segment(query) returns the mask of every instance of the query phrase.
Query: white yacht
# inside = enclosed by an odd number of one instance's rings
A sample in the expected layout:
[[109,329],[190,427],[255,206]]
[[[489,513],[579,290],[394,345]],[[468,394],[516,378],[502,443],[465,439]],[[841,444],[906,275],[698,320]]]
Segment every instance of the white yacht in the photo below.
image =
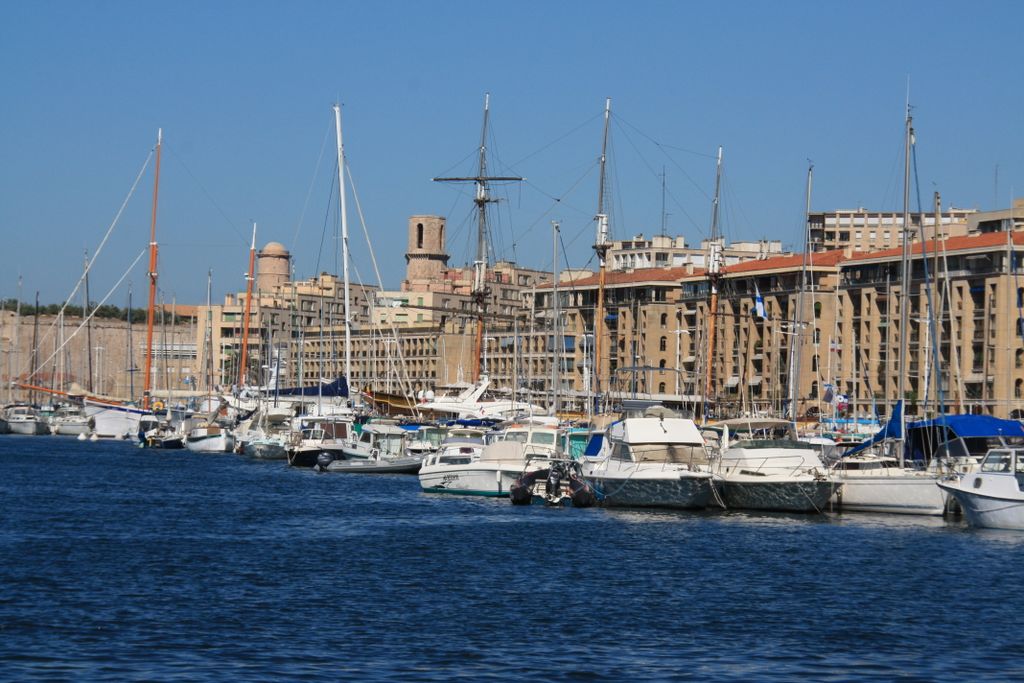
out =
[[724,503],[727,508],[800,512],[820,512],[826,509],[836,487],[815,449],[796,440],[792,422],[779,419],[754,418],[748,419],[740,418],[718,422],[715,427],[721,429],[721,442],[715,470]]
[[443,396],[432,398],[416,406],[419,411],[436,413],[461,418],[491,418],[506,419],[521,414],[531,414],[544,415],[545,409],[526,402],[495,398],[488,395],[490,380],[485,374],[476,384],[468,387],[456,396]]
[[23,435],[42,435],[49,434],[50,430],[47,421],[38,415],[32,407],[25,405],[16,405],[7,409],[5,420],[11,433]]
[[712,476],[703,438],[692,420],[681,418],[636,417],[623,419],[610,425],[605,433],[594,433],[587,448],[582,466],[582,475],[593,487],[600,501],[607,506],[646,506],[688,508],[704,508],[713,495]]
[[959,475],[956,479],[939,482],[938,486],[954,498],[960,506],[969,524],[976,527],[1017,530],[1024,530],[1024,450],[1014,449],[991,449],[984,457],[977,472]]
[[478,460],[485,447],[482,438],[462,436],[445,439],[439,449],[426,456],[419,471],[419,481],[424,492],[439,493],[470,494],[483,494],[482,489],[487,488],[494,477],[494,471],[489,471],[490,479],[484,483],[476,481],[476,471],[469,468]]

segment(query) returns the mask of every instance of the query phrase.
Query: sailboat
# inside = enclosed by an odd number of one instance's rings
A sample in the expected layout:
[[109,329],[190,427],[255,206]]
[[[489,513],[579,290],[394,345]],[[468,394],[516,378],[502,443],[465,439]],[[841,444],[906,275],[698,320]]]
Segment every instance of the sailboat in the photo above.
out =
[[[940,474],[936,468],[925,470],[908,466],[908,451],[907,426],[903,402],[907,372],[909,311],[910,303],[910,220],[909,216],[910,168],[913,134],[913,122],[908,103],[905,124],[904,148],[905,154],[902,236],[900,336],[899,363],[899,398],[887,424],[876,436],[848,452],[830,468],[830,474],[841,487],[837,490],[836,503],[842,511],[851,511],[932,515],[942,515],[946,508],[946,495],[937,485]],[[882,444],[876,449],[868,450],[874,444]]]
[[150,427],[157,421],[150,408],[150,396],[152,360],[152,343],[155,301],[157,284],[157,264],[158,250],[156,238],[156,227],[162,143],[162,129],[159,129],[157,138],[151,222],[149,265],[148,275],[150,282],[147,315],[147,333],[143,404],[140,408],[132,403],[87,394],[83,399],[85,412],[93,425],[93,435],[102,438],[124,438],[135,437],[144,432],[141,426],[143,419]]

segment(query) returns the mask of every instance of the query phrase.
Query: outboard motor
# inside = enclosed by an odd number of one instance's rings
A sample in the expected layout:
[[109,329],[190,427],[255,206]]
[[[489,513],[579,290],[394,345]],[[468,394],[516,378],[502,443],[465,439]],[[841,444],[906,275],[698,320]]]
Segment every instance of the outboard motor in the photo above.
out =
[[561,465],[557,463],[550,468],[545,485],[545,492],[548,500],[556,500],[560,497],[561,491],[561,481],[563,474]]
[[334,459],[334,457],[331,453],[326,451],[323,451],[318,454],[317,459],[317,467],[321,470],[325,470]]

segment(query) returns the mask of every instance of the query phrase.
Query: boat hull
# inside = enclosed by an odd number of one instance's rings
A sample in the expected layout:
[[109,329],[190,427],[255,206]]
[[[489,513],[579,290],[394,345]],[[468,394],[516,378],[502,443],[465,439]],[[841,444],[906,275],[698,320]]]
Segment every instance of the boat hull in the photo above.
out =
[[836,477],[836,483],[841,485],[836,496],[837,507],[842,511],[941,516],[945,511],[947,500],[946,494],[937,484],[939,478],[927,476],[854,476],[842,475]]
[[87,435],[91,432],[88,420],[80,420],[82,421],[74,420],[60,421],[56,422],[51,425],[52,433],[56,435],[78,436],[83,434]]
[[288,460],[288,453],[284,444],[273,442],[248,442],[244,448],[244,452],[247,456],[263,460]]
[[322,470],[327,472],[346,473],[387,474],[418,474],[423,460],[418,457],[398,457],[389,459],[360,459],[356,458],[341,460],[333,460]]
[[130,406],[123,406],[91,402],[86,398],[85,405],[86,416],[93,422],[93,433],[100,438],[124,438],[137,436],[142,416],[152,415],[151,412]]
[[210,435],[189,435],[185,440],[185,446],[189,451],[201,453],[228,453],[234,450],[234,439],[232,435],[222,432],[222,433]]
[[701,509],[707,506],[713,494],[711,476],[683,476],[672,478],[612,477],[589,474],[586,478],[594,488],[602,505],[610,506],[643,507],[660,507],[690,509]]
[[43,420],[10,420],[8,424],[10,432],[14,434],[25,435],[45,435],[51,433],[48,426]]
[[968,523],[972,526],[983,528],[1018,530],[1024,530],[1024,500],[1017,498],[1009,498],[998,496],[991,496],[964,490],[958,487],[940,483],[938,486],[949,493],[959,504]]
[[521,465],[517,467],[489,467],[478,465],[462,467],[422,467],[419,472],[419,481],[424,492],[499,497],[507,497],[513,484],[522,474],[524,469]]
[[751,481],[752,477],[748,479],[722,479],[717,483],[721,491],[722,498],[727,508],[736,509],[793,512],[820,512],[826,509],[830,499],[835,491],[836,484],[828,480],[815,479]]

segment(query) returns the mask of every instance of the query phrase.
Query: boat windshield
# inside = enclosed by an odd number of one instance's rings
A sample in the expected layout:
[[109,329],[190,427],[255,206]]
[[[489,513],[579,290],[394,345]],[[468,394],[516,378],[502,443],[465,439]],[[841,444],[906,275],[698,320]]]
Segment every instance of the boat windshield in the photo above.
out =
[[[986,455],[980,466],[980,471],[989,473],[1012,472],[1014,467],[1014,451],[1008,450],[991,450]],[[1016,468],[1016,472],[1021,472],[1024,461],[1018,461]]]
[[530,438],[530,442],[535,444],[552,445],[555,443],[555,434],[552,432],[534,432]]
[[527,442],[529,434],[525,431],[508,431],[502,440],[523,443]]
[[394,455],[400,455],[403,451],[403,436],[396,434],[382,434],[378,436],[376,444],[382,453]]

